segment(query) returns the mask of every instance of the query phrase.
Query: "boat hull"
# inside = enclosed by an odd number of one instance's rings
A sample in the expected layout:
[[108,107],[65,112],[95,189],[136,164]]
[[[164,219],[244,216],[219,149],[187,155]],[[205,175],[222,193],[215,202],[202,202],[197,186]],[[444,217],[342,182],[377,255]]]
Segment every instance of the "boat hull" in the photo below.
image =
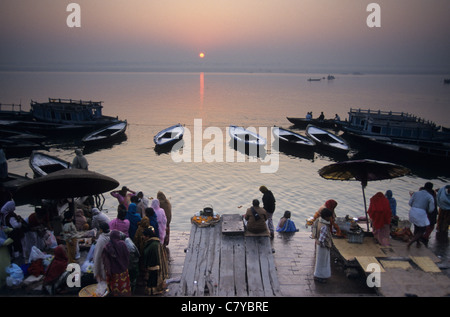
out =
[[319,127],[326,128],[334,129],[339,128],[339,122],[336,121],[332,119],[326,119],[322,120],[318,119],[311,119],[292,117],[287,117],[288,120],[297,128],[302,129],[306,129],[306,127],[310,124],[312,124]]
[[154,138],[154,142],[157,148],[165,148],[169,147],[173,145],[182,139],[184,135],[184,128],[181,124],[177,124],[162,130],[155,135]]
[[369,145],[373,148],[376,148],[387,153],[393,153],[400,154],[413,160],[429,159],[449,161],[450,159],[450,143],[446,142],[431,141],[429,142],[417,140],[413,141],[398,140],[394,138],[384,137],[380,137],[356,134],[349,132],[345,132],[350,136],[362,144]]
[[30,157],[29,162],[29,167],[33,170],[35,177],[39,177],[44,176],[53,172],[61,170],[70,168],[70,163],[57,157],[53,156],[40,152],[33,152]]
[[274,127],[273,132],[274,136],[279,140],[279,148],[288,148],[308,150],[314,150],[316,145],[314,141],[308,138],[293,131],[277,127]]
[[266,139],[262,137],[255,132],[245,129],[242,127],[231,125],[229,128],[229,134],[233,140],[237,141],[236,142],[254,146],[265,146],[266,144]]
[[123,122],[116,123],[90,133],[83,137],[82,142],[86,145],[94,145],[103,144],[107,142],[114,142],[125,134],[127,127],[127,121],[121,121]]
[[338,154],[346,154],[349,152],[350,148],[346,141],[340,137],[326,130],[320,128],[313,125],[308,125],[306,129],[306,133],[308,137],[309,137],[316,143],[319,148]]

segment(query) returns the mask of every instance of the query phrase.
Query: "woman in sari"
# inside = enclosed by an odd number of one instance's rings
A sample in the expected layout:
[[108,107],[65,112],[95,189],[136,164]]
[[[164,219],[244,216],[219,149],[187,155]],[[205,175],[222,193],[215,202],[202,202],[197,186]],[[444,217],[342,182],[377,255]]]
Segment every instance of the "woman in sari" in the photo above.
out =
[[144,253],[142,254],[144,267],[144,279],[146,283],[145,292],[148,295],[161,295],[166,287],[165,280],[168,276],[167,263],[163,250],[163,247],[152,226],[143,231],[145,239]]
[[61,281],[61,277],[66,271],[67,266],[69,263],[69,261],[63,246],[60,245],[55,248],[54,253],[54,257],[52,261],[47,268],[45,272],[44,277],[43,284],[46,290],[52,295],[58,291],[58,287],[65,283],[67,281]]
[[169,243],[170,228],[170,224],[172,216],[172,206],[170,202],[166,197],[164,193],[160,191],[158,191],[157,195],[157,199],[158,199],[160,203],[160,207],[164,210],[166,217],[166,228],[165,237],[163,242],[166,247]]
[[103,250],[102,256],[106,274],[107,283],[113,296],[130,296],[131,292],[130,279],[128,269],[129,259],[130,255],[127,246],[124,241],[120,239],[121,233],[116,230],[112,230],[110,234],[110,240],[106,245]]
[[296,232],[300,230],[296,228],[295,224],[291,219],[291,212],[286,210],[282,218],[280,218],[280,220],[277,226],[276,231],[279,232]]
[[6,227],[12,228],[12,230],[9,234],[9,237],[14,241],[10,246],[13,250],[12,254],[14,258],[19,257],[23,251],[23,247],[21,241],[25,234],[24,224],[25,222],[22,218],[15,213],[16,206],[14,201],[10,200],[5,203],[1,208],[0,213],[0,225]]
[[129,229],[129,236],[133,241],[137,229],[138,227],[138,223],[142,220],[141,216],[137,213],[137,206],[135,202],[135,198],[133,198],[133,200],[128,207],[128,210],[125,219],[128,219],[130,224]]
[[335,221],[336,217],[335,209],[338,204],[336,200],[330,199],[325,202],[318,210],[315,214],[314,216],[314,220],[318,219],[321,215],[321,211],[326,208],[327,209],[329,209],[332,213],[333,214],[331,220],[331,226],[335,231],[335,235],[338,236],[342,236],[342,233],[338,225]]
[[378,192],[371,198],[368,210],[368,214],[372,222],[373,234],[378,243],[382,246],[387,246],[391,243],[389,242],[390,236],[390,226],[392,214],[389,201],[382,192]]
[[156,215],[158,224],[159,235],[160,243],[163,244],[166,234],[166,230],[167,220],[165,212],[160,206],[160,203],[158,199],[153,199],[151,205]]
[[138,227],[135,234],[133,241],[136,246],[141,254],[143,253],[143,250],[145,242],[143,233],[145,229],[149,227],[150,225],[150,221],[148,217],[144,216],[138,224]]

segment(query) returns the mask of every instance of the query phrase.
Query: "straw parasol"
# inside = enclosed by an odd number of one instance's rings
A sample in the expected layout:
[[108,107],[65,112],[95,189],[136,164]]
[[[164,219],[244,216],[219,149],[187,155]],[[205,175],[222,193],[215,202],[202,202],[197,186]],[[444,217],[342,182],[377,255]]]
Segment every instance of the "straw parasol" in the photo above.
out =
[[367,229],[369,232],[369,226],[367,214],[367,209],[365,193],[365,188],[369,181],[376,181],[396,178],[404,176],[410,173],[409,169],[400,165],[387,162],[365,159],[363,160],[354,160],[344,161],[328,165],[320,169],[318,172],[320,176],[326,179],[346,181],[353,180],[360,181],[361,183],[364,202],[365,214],[367,221]]

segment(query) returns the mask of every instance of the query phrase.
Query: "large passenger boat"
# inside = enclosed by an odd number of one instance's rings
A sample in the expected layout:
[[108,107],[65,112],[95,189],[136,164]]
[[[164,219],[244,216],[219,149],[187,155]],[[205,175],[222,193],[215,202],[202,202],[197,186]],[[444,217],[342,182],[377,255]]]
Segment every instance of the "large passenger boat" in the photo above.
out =
[[450,133],[444,131],[433,122],[418,117],[408,113],[376,110],[350,109],[348,123],[341,128],[347,133],[364,140],[373,142],[377,145],[382,145],[392,149],[396,149],[411,152],[417,154],[449,158],[450,152]]
[[101,101],[89,101],[66,99],[55,99],[49,98],[48,102],[40,103],[32,100],[30,105],[31,107],[31,112],[35,120],[45,122],[63,124],[72,124],[95,127],[99,127],[111,124],[119,121],[118,118],[103,115],[102,110],[103,106]]

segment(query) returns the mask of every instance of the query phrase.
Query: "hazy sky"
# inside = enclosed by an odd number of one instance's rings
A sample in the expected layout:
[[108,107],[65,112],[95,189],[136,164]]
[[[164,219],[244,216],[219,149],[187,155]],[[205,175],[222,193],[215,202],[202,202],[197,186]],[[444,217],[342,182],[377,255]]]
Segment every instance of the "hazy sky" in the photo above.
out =
[[[410,71],[428,71],[450,73],[450,0],[383,0],[375,1],[353,0],[76,0],[72,1],[54,0],[0,0],[0,69],[14,69],[26,67],[56,67],[80,69],[103,67],[145,67],[149,69],[206,69],[308,71],[340,70],[345,71],[387,71],[391,70]],[[365,22],[369,14],[366,9],[370,2],[379,3],[381,10],[381,28],[369,28]],[[65,10],[70,2],[78,3],[81,8],[81,28],[69,28],[65,22],[70,13]],[[206,58],[200,59],[198,55],[202,50]]]

